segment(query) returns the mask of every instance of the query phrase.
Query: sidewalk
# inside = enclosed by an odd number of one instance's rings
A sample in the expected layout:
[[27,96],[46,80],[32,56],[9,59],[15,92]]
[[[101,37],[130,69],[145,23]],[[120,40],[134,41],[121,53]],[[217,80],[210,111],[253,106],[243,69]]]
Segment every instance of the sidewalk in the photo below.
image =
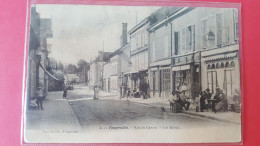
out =
[[[229,112],[225,112],[215,113],[210,110],[202,112],[197,112],[195,111],[195,107],[191,105],[190,109],[188,110],[183,110],[183,113],[190,115],[195,116],[201,117],[209,119],[214,120],[231,123],[237,124],[241,124],[241,113]],[[165,111],[170,111],[170,109],[169,100],[166,98],[151,98],[147,99],[139,98],[123,98],[120,100],[128,100],[133,102],[150,106],[158,107],[159,108],[163,107],[167,110]]]
[[29,130],[73,130],[77,129],[78,130],[81,128],[76,117],[67,100],[62,98],[62,92],[49,92],[47,97],[46,98],[43,102],[43,106],[44,110],[27,110],[26,113],[26,129]]

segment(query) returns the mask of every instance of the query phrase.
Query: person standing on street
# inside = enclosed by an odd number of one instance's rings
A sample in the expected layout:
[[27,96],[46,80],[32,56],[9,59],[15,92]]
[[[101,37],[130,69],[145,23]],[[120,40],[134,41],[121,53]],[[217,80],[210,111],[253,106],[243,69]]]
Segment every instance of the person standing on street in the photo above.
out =
[[67,95],[67,90],[65,86],[63,93],[63,99],[66,99]]
[[43,110],[44,109],[43,106],[42,101],[43,101],[45,97],[44,97],[42,92],[44,92],[40,90],[39,89],[37,98],[36,103],[38,107],[38,111],[39,109]]

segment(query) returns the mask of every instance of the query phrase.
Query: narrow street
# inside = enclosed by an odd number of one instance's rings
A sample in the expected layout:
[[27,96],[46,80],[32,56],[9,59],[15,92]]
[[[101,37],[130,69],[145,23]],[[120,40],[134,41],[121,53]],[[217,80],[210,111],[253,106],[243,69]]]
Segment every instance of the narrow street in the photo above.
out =
[[[187,142],[213,142],[217,140],[220,141],[238,141],[240,138],[240,125],[216,121],[194,116],[192,116],[182,113],[172,113],[168,111],[162,112],[160,108],[123,99],[119,99],[118,96],[113,96],[103,92],[99,94],[102,95],[99,99],[93,101],[93,91],[87,87],[81,86],[74,86],[74,90],[68,90],[68,100],[62,98],[63,91],[54,92],[50,92],[44,101],[44,110],[28,110],[26,114],[26,129],[25,133],[26,141],[39,142],[84,142],[92,143],[99,142],[98,137],[102,137],[102,142],[115,142],[115,138],[122,142],[132,142],[133,139],[136,142]],[[165,136],[165,134],[169,134],[171,132],[171,136]]]

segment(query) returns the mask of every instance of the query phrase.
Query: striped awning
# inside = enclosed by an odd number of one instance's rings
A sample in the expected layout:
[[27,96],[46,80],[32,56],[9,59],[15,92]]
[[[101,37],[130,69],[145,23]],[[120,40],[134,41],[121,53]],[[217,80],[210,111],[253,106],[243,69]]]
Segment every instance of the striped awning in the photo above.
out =
[[55,80],[58,80],[56,81],[61,80],[57,78],[50,73],[40,64],[39,63],[40,67],[44,70],[44,72]]
[[216,55],[208,57],[205,58],[205,62],[215,61],[219,60],[223,60],[231,58],[237,57],[237,53],[236,52],[227,54]]

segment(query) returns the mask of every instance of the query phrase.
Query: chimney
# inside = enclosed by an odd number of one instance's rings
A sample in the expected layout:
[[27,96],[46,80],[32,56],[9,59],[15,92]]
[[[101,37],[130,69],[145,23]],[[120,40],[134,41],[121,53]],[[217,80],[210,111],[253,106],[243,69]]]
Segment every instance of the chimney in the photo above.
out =
[[127,43],[127,23],[122,23],[122,28],[121,41],[121,47],[125,46]]

